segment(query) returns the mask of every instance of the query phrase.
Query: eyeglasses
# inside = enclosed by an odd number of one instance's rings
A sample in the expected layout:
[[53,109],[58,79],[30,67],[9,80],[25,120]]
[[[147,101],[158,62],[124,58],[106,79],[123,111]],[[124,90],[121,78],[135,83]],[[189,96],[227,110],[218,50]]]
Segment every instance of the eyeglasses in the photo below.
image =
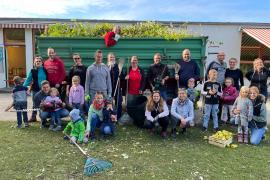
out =
[[72,58],[75,60],[82,59],[80,58]]

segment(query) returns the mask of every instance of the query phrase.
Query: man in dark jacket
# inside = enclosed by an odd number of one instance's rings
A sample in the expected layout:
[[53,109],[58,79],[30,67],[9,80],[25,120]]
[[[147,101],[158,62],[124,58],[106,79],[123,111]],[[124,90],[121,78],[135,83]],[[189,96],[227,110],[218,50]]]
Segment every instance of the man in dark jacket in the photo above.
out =
[[193,79],[195,80],[195,84],[197,84],[196,82],[200,80],[200,69],[198,65],[195,61],[191,59],[191,55],[189,49],[184,49],[182,53],[182,57],[183,59],[179,61],[180,69],[178,73],[178,74],[175,75],[176,80],[179,80],[179,87],[186,88],[188,88],[188,81],[189,79]]
[[[34,97],[34,108],[41,108],[40,112],[41,124],[41,128],[44,128],[46,123],[47,118],[49,118],[50,113],[46,111],[46,107],[44,106],[43,102],[48,95],[49,97],[50,89],[50,83],[46,80],[44,80],[41,84],[41,89]],[[64,108],[60,110],[60,116],[61,118],[66,117],[70,114],[69,113],[67,109]]]

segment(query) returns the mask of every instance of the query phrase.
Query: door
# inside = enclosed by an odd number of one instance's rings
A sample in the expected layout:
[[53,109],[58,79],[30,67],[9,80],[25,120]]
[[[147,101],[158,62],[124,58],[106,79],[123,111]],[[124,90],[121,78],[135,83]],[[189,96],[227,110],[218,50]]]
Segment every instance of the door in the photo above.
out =
[[6,87],[6,78],[7,80],[6,76],[6,72],[5,59],[4,46],[0,46],[0,88],[2,88]]

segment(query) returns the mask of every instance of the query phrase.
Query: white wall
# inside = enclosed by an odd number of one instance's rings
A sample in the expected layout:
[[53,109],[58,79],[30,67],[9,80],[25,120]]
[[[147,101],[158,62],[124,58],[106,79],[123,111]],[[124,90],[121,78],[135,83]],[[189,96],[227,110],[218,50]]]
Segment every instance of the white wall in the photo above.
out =
[[239,60],[240,62],[241,46],[241,33],[239,30],[240,26],[234,25],[187,25],[187,31],[195,35],[208,36],[208,41],[206,47],[207,64],[216,58],[216,54],[208,54],[212,52],[224,51],[226,55],[225,59],[227,63],[228,61],[232,56],[238,60],[238,66],[240,65]]
[[26,59],[26,69],[27,75],[28,73],[33,67],[33,42],[32,29],[25,29],[25,43]]
[[0,88],[2,88],[6,87],[6,74],[5,65],[6,61],[5,63],[4,44],[4,40],[3,29],[0,29],[0,47],[3,47],[3,60],[0,64],[1,68],[0,66]]

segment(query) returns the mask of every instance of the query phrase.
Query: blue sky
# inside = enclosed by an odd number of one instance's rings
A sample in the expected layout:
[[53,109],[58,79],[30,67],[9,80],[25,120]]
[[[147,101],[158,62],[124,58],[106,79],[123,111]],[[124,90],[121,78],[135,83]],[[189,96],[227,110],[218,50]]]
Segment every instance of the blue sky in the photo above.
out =
[[120,20],[154,20],[175,21],[179,21],[228,22],[270,22],[270,1],[256,0],[204,0],[154,0],[150,1],[144,0],[0,0],[0,17],[11,17],[44,18],[85,19],[97,19]]

